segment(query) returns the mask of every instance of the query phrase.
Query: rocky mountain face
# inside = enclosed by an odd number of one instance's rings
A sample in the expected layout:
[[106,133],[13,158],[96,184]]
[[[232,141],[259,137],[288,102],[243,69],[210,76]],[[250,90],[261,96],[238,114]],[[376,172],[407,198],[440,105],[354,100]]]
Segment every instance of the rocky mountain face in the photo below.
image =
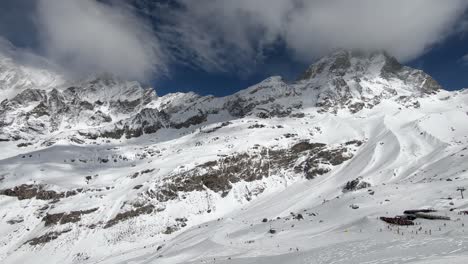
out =
[[290,84],[284,83],[280,77],[273,77],[236,94],[224,98],[204,97],[193,94],[171,94],[159,98],[151,88],[142,88],[138,83],[117,80],[111,76],[101,76],[81,82],[43,89],[38,88],[29,81],[15,96],[0,103],[0,125],[2,140],[27,141],[44,137],[50,138],[46,144],[52,144],[50,136],[60,138],[66,134],[69,139],[79,142],[84,138],[96,139],[100,137],[117,139],[138,137],[144,134],[151,134],[163,129],[175,129],[186,128],[208,122],[208,119],[231,118],[242,118],[248,116],[255,116],[260,118],[285,117],[306,107],[318,107],[321,111],[334,113],[347,110],[354,114],[365,108],[372,108],[384,99],[393,98],[405,105],[412,104],[417,107],[417,99],[435,93],[441,89],[440,85],[428,75],[421,71],[402,66],[393,58],[384,53],[363,54],[340,51],[319,61],[310,67],[296,83]]
[[[468,129],[465,122],[468,112],[468,93],[464,90],[456,92],[444,91],[437,82],[424,72],[404,66],[384,52],[368,53],[340,51],[318,60],[296,82],[286,83],[279,77],[274,77],[227,97],[200,96],[192,93],[177,93],[160,96],[152,89],[108,75],[101,75],[81,81],[62,81],[60,76],[40,70],[26,70],[4,58],[0,65],[0,150],[0,260],[5,263],[53,260],[64,263],[113,263],[154,259],[162,263],[181,263],[219,256],[219,252],[230,252],[228,256],[250,256],[248,248],[256,241],[265,247],[262,252],[281,251],[278,244],[290,239],[280,234],[273,239],[251,233],[267,224],[290,228],[290,221],[305,220],[317,226],[325,220],[334,223],[319,230],[324,234],[343,226],[353,226],[359,219],[390,211],[402,211],[402,202],[383,208],[382,201],[403,199],[398,188],[411,192],[424,187],[431,191],[407,203],[413,206],[463,207],[468,205],[454,199],[434,202],[434,196],[451,196],[450,188],[467,183]],[[334,210],[362,210],[344,218],[334,215]],[[297,233],[287,231],[299,238],[309,226],[303,223]],[[203,255],[210,242],[217,251]],[[314,211],[324,212],[318,220]],[[378,223],[370,222],[377,231]]]

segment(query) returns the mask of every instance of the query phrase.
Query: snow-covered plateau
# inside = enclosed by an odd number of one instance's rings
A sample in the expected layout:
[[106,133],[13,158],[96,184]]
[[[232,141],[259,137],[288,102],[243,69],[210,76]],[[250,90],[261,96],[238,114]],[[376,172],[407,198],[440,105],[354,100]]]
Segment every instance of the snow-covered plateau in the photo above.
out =
[[78,81],[68,81],[53,72],[19,65],[5,55],[0,60],[0,156],[0,263],[231,263],[236,264],[259,263],[468,263],[468,197],[462,198],[463,188],[468,186],[468,90],[446,91],[433,79],[422,71],[403,66],[385,53],[365,53],[338,51],[316,62],[295,82],[284,82],[281,77],[274,77],[227,97],[200,96],[193,93],[178,93],[160,96],[152,89],[105,74]]

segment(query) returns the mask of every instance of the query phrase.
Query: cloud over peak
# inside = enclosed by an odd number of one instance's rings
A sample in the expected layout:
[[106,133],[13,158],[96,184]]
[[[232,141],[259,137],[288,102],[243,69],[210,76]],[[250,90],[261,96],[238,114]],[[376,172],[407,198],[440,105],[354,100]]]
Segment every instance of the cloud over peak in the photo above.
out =
[[407,61],[419,56],[457,30],[457,24],[468,6],[468,1],[462,0],[445,1],[433,0],[394,0],[390,1],[378,0],[330,0],[326,1],[316,0],[200,0],[196,1],[186,0],[177,0],[182,8],[173,10],[169,17],[174,25],[165,34],[173,37],[173,42],[184,44],[185,48],[182,52],[186,55],[193,54],[192,59],[200,66],[209,70],[261,59],[264,50],[279,42],[285,45],[292,55],[304,62],[310,62],[318,57],[336,49],[385,50],[402,61]]
[[286,55],[302,63],[311,63],[316,59],[336,49],[384,50],[404,62],[418,57],[453,34],[464,34],[468,31],[467,0],[351,0],[158,0],[2,0],[0,4],[0,37],[5,37],[14,43],[13,38],[30,48],[62,68],[64,72],[77,77],[108,72],[126,79],[151,80],[168,73],[168,69],[174,65],[190,65],[208,72],[250,73],[264,66],[265,61],[276,52]]

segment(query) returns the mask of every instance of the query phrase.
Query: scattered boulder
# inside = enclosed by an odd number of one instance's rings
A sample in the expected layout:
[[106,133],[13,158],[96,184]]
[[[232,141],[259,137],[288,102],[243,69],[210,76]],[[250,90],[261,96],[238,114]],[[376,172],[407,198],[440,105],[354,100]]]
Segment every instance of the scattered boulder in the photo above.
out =
[[296,137],[299,135],[291,133],[287,133],[283,135],[285,138],[291,138]]
[[358,140],[352,140],[347,142],[344,144],[348,146],[350,145],[354,145],[359,147],[360,146],[365,142]]
[[291,117],[296,118],[304,118],[305,116],[305,114],[301,112],[297,112],[299,113],[294,113],[290,115]]
[[302,214],[300,213],[296,214],[292,212],[290,214],[292,217],[292,219],[299,220],[304,220],[304,218]]
[[173,233],[179,230],[177,226],[168,226],[164,232],[163,230],[163,234],[168,235]]
[[17,224],[25,221],[24,220],[22,217],[18,217],[20,218],[16,218],[8,220],[7,223],[11,225]]
[[27,147],[33,145],[32,143],[21,143],[17,144],[18,149],[19,148],[22,148]]
[[252,129],[265,128],[266,126],[262,124],[255,124],[250,126],[249,125],[248,129]]
[[181,227],[185,227],[187,226],[186,222],[187,224],[188,219],[184,217],[185,218],[176,218],[175,221],[179,224],[177,225]]
[[148,169],[141,171],[141,175],[153,172],[156,170],[154,169]]
[[362,177],[359,177],[351,181],[348,181],[345,186],[344,186],[342,191],[345,193],[367,188],[371,187],[371,184],[367,182],[363,181],[362,182]]
[[112,219],[108,221],[104,227],[104,228],[108,228],[113,226],[119,223],[120,222],[128,220],[128,219],[136,217],[143,214],[151,214],[154,210],[154,206],[152,205],[146,205],[133,210],[127,211],[128,212],[119,213]]

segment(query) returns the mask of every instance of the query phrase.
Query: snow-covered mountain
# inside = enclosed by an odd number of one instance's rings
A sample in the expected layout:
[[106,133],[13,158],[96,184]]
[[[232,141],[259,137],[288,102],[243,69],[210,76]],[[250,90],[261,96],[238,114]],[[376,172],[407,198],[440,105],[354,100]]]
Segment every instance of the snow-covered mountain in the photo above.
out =
[[[101,75],[81,81],[67,81],[53,73],[35,69],[27,70],[7,57],[0,59],[0,179],[0,258],[3,263],[359,263],[425,262],[430,254],[434,261],[465,262],[468,239],[464,233],[464,223],[468,217],[457,213],[468,209],[468,202],[461,198],[456,188],[468,185],[468,125],[468,92],[464,90],[448,92],[424,72],[404,66],[384,52],[367,53],[339,51],[316,62],[295,83],[286,83],[279,77],[273,77],[230,96],[220,98],[179,93],[160,96],[152,89],[108,75]],[[400,215],[405,209],[434,209],[453,220],[444,222],[416,219],[420,225],[403,229],[388,226],[377,217]]]
[[10,56],[4,54],[0,56],[0,100],[10,99],[21,91],[28,89],[39,89],[46,90],[51,87],[60,86],[64,81],[62,76],[49,70],[39,68],[31,66],[27,66],[19,64]]

